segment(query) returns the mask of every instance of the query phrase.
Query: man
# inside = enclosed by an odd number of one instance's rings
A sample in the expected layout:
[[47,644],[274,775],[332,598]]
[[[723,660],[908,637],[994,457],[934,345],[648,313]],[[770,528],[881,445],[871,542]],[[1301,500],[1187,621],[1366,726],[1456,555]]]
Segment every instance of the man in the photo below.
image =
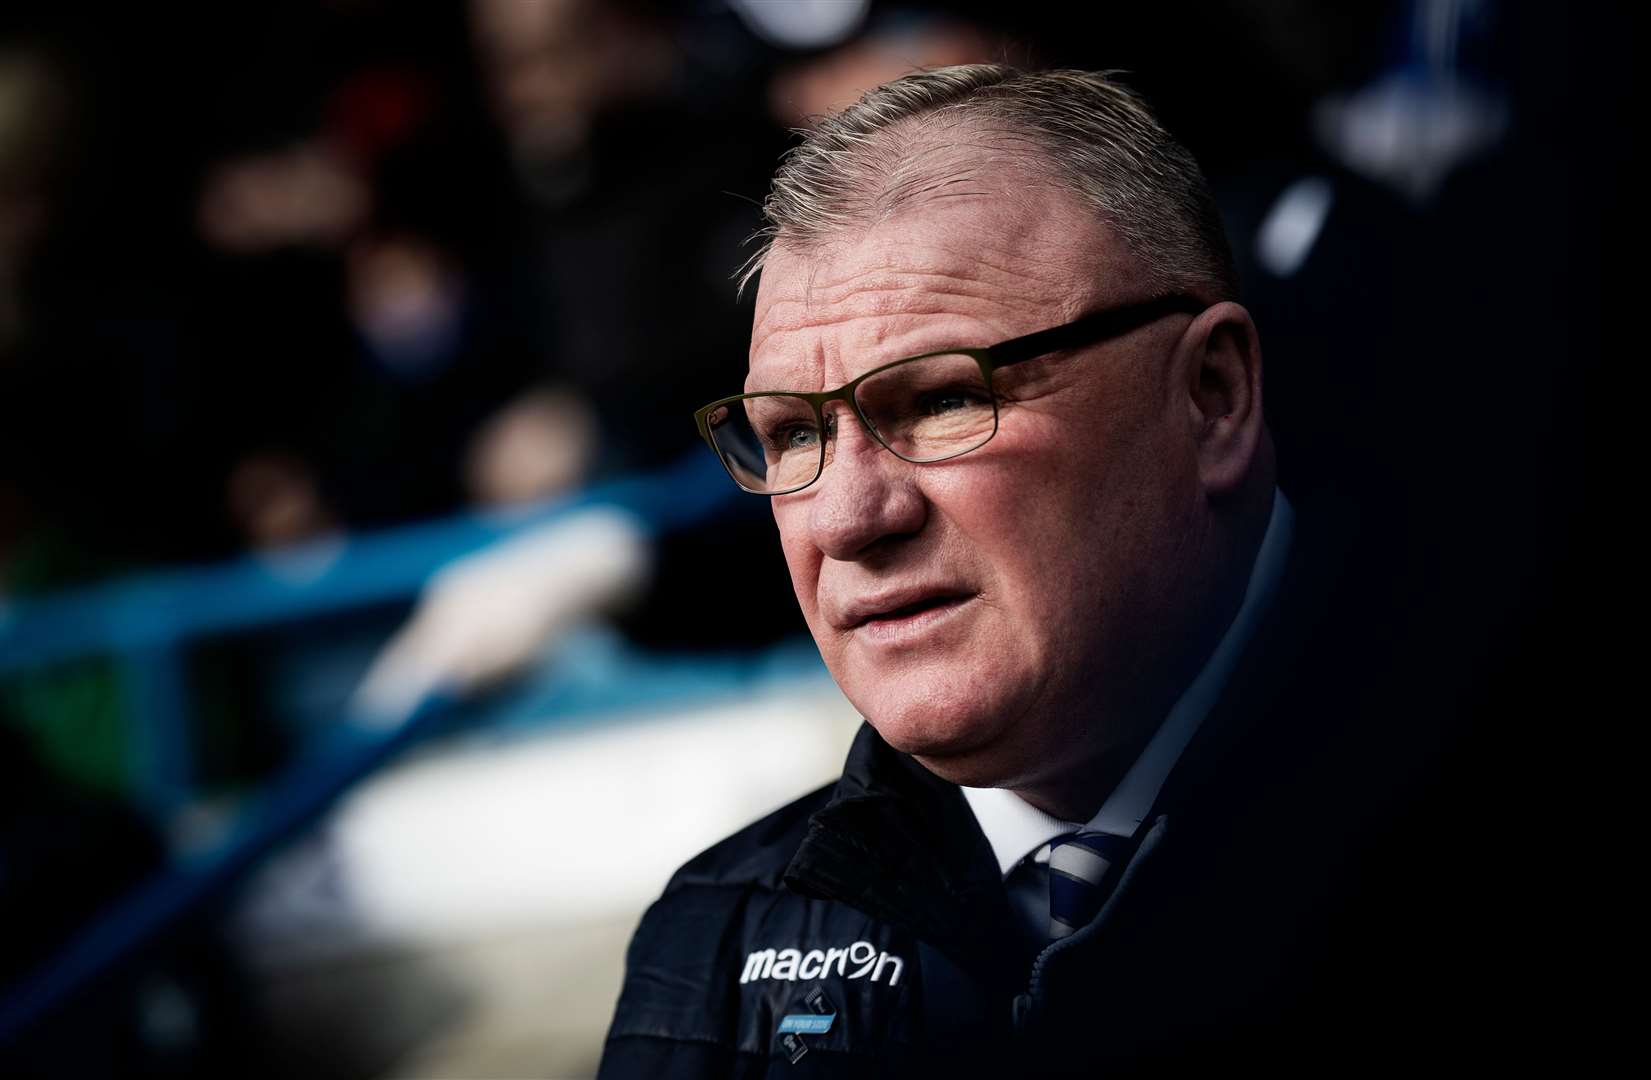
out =
[[1245,1061],[1286,1068],[1386,1024],[1385,930],[1343,935],[1343,916],[1361,911],[1363,825],[1385,813],[1342,765],[1369,748],[1325,720],[1325,694],[1349,699],[1342,659],[1366,654],[1358,638],[1319,654],[1337,558],[1296,542],[1262,406],[1262,355],[1207,188],[1194,162],[1132,93],[1103,75],[979,65],[916,74],[883,86],[809,133],[778,172],[769,201],[746,392],[700,410],[701,430],[742,488],[769,495],[798,601],[832,675],[866,720],[839,781],[744,830],[683,866],[636,931],[602,1076],[747,1076],[788,1067],[833,1074],[1098,1072]]

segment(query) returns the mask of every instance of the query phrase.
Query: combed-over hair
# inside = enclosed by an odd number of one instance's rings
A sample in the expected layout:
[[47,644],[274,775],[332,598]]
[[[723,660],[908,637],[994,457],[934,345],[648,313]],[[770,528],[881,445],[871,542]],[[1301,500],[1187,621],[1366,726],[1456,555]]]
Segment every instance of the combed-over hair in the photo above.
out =
[[913,73],[868,91],[853,105],[800,132],[803,140],[785,155],[763,205],[765,224],[755,237],[761,244],[739,275],[741,289],[758,273],[775,243],[806,252],[857,228],[869,228],[917,198],[943,195],[947,186],[966,183],[972,170],[954,151],[982,154],[973,163],[1008,163],[1050,178],[1100,215],[1164,291],[1192,291],[1211,299],[1236,299],[1238,283],[1228,243],[1208,184],[1190,152],[1165,131],[1142,98],[1108,73],[1071,70],[1023,71],[1004,65],[976,63]]

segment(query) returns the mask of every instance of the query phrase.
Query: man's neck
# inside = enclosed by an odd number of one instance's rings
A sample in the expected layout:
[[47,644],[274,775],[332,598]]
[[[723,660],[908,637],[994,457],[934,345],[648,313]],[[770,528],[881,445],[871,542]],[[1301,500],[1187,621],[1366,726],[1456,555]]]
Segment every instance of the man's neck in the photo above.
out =
[[1276,492],[1264,527],[1242,561],[1236,589],[1225,590],[1213,635],[1201,636],[1190,666],[1173,682],[1174,690],[1159,700],[1127,711],[1125,715],[1150,716],[1150,722],[1125,729],[1138,732],[1135,737],[1082,759],[1064,761],[1058,774],[1010,789],[1024,802],[1061,821],[1090,824],[1108,831],[1128,828],[1137,815],[1144,815],[1171,768],[1224,687],[1231,670],[1253,634],[1257,621],[1272,601],[1292,541],[1294,513],[1282,495]]
[[1113,747],[1085,762],[1073,763],[1058,776],[1047,781],[1009,789],[1028,804],[1057,819],[1070,822],[1086,822],[1098,812],[1108,794],[1115,789],[1137,759],[1151,734],[1150,730],[1130,742]]

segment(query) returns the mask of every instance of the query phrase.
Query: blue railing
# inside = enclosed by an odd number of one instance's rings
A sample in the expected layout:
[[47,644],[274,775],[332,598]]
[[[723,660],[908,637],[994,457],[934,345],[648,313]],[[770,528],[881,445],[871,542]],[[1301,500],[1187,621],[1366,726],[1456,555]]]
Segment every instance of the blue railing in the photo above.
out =
[[432,574],[454,559],[584,506],[605,505],[632,511],[644,529],[658,532],[686,526],[727,511],[739,496],[710,454],[696,453],[669,469],[623,479],[504,516],[471,514],[379,532],[313,542],[269,554],[249,555],[219,566],[154,572],[0,608],[0,676],[91,656],[115,658],[123,675],[135,802],[158,821],[189,803],[195,789],[191,731],[193,711],[186,669],[188,650],[201,640],[413,599]]
[[[249,556],[221,566],[155,573],[56,595],[0,611],[0,676],[90,656],[117,656],[129,675],[129,712],[142,751],[138,795],[146,809],[162,816],[187,804],[192,794],[189,690],[184,665],[188,648],[209,637],[346,613],[372,605],[413,599],[435,571],[464,555],[580,508],[604,506],[627,510],[653,535],[750,507],[708,455],[694,455],[672,468],[599,486],[504,518],[473,515],[298,547],[270,556]],[[439,690],[392,722],[355,723],[346,715],[246,802],[244,810],[217,843],[184,859],[106,909],[44,966],[8,989],[0,1000],[0,1044],[9,1042],[84,989],[128,965],[191,914],[221,896],[269,853],[311,825],[338,797],[405,747],[454,718],[455,702]],[[824,670],[807,642],[758,654],[643,658],[599,633],[570,641],[559,664],[525,678],[520,692],[493,707],[493,718],[509,725],[528,710],[540,717],[681,702],[749,688],[772,676],[788,678]]]

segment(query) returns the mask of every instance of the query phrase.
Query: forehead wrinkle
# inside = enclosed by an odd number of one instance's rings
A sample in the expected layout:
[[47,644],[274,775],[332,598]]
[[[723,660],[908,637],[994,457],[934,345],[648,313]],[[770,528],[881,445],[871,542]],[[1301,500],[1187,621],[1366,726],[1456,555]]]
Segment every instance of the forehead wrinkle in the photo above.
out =
[[[765,330],[754,338],[755,345],[782,364],[804,362],[822,365],[839,345],[847,344],[857,351],[874,350],[927,328],[929,324],[915,321],[934,316],[968,316],[960,305],[945,302],[950,299],[979,299],[981,291],[940,287],[918,289],[906,287],[857,292],[853,309],[830,308],[793,301],[785,303],[795,316],[778,320],[780,324]],[[791,337],[802,336],[806,355],[786,358]],[[990,343],[983,341],[940,341],[939,345],[978,346]],[[816,333],[826,327],[835,332],[828,334]]]
[[834,286],[823,297],[820,290],[810,286],[800,303],[810,312],[828,311],[851,306],[856,315],[897,315],[911,313],[938,298],[974,300],[991,298],[996,288],[995,282],[943,270],[908,269],[892,272],[874,270],[845,279]]
[[[911,320],[945,315],[975,323],[983,320],[988,328],[971,334],[966,328],[948,335],[938,327],[933,341],[905,351],[915,352],[948,346],[985,347],[998,339],[1059,322],[1058,311],[1084,307],[1083,290],[1062,290],[1052,312],[1047,282],[1060,282],[1060,274],[1046,266],[1035,277],[1019,268],[977,263],[977,268],[992,271],[976,279],[938,271],[889,271],[883,267],[851,275],[826,287],[807,288],[802,295],[770,301],[752,335],[751,359],[756,360],[760,351],[771,364],[776,360],[788,367],[803,362],[822,368],[842,343],[851,342],[856,350],[871,350],[925,327],[912,325]],[[805,339],[807,356],[790,355],[792,337],[800,335]],[[1005,325],[998,315],[1018,312],[1024,325]],[[828,326],[838,332],[829,335],[817,333]],[[1036,279],[1041,287],[1026,287]]]
[[[1040,222],[1005,221],[995,233],[982,234],[978,218],[967,225],[929,236],[919,245],[884,234],[862,267],[840,276],[829,276],[840,264],[839,256],[853,254],[872,239],[868,236],[838,238],[829,252],[821,252],[809,261],[803,301],[807,305],[840,303],[846,296],[900,286],[941,289],[969,296],[970,291],[950,287],[971,282],[985,290],[1000,289],[1013,293],[1029,282],[1051,284],[1074,272],[1087,252],[1073,246],[1067,233],[1052,243],[1039,235]],[[944,225],[944,213],[931,213],[926,220]]]
[[[973,288],[964,287],[968,281],[946,273],[895,272],[878,270],[859,273],[829,287],[830,295],[821,297],[820,290],[810,285],[801,296],[774,300],[768,304],[753,334],[753,340],[764,344],[777,336],[822,326],[897,315],[950,313],[955,309],[935,304],[938,299],[982,299],[991,291],[983,284]],[[852,284],[863,277],[871,280]]]
[[[820,327],[813,323],[772,332],[764,339],[764,349],[768,354],[762,379],[755,379],[755,369],[747,373],[746,390],[822,390],[831,358],[844,351],[853,357],[857,367],[869,367],[930,350],[926,348],[890,346],[920,332],[934,334],[934,347],[982,347],[992,342],[969,339],[967,333],[946,335],[945,330],[931,330],[931,324],[918,321],[930,316],[956,316],[956,309],[945,305],[917,306],[895,313],[866,313],[829,321],[834,335],[812,334]],[[787,339],[795,335],[804,337],[799,352],[787,356]],[[888,355],[878,355],[886,347]]]

